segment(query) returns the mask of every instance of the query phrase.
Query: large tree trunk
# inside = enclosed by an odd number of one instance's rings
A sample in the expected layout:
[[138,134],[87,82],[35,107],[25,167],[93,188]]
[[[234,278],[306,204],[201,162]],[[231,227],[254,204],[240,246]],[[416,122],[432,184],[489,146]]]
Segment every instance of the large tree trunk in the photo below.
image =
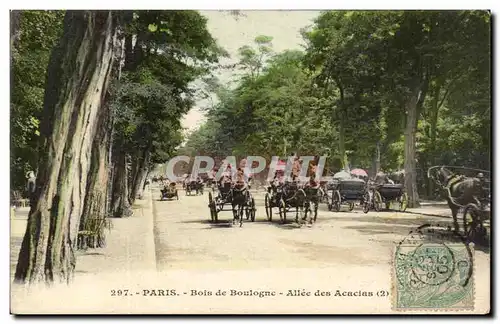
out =
[[417,85],[412,91],[411,95],[406,104],[406,127],[404,135],[404,152],[405,188],[409,198],[408,208],[415,208],[419,206],[419,200],[417,187],[416,162],[416,137],[418,117],[418,102],[421,89],[421,85]]
[[123,150],[119,150],[115,156],[114,170],[115,170],[113,187],[112,202],[112,215],[115,217],[127,217],[132,215],[131,206],[129,202],[128,185],[128,175],[127,158],[126,154]]
[[113,59],[113,39],[115,31],[114,14],[110,11],[68,11],[65,18],[64,34],[59,45],[54,51],[49,65],[42,124],[42,137],[41,158],[37,186],[37,200],[30,212],[27,228],[20,251],[15,277],[17,283],[53,282],[56,278],[69,283],[74,272],[75,264],[74,249],[87,186],[87,175],[92,144],[98,115],[107,87]]
[[105,247],[105,236],[104,232],[106,225],[108,191],[109,187],[108,183],[109,179],[109,156],[110,122],[109,105],[104,103],[104,108],[98,126],[96,136],[93,142],[91,164],[87,181],[88,183],[83,212],[80,223],[80,230],[87,234],[78,238],[78,249]]

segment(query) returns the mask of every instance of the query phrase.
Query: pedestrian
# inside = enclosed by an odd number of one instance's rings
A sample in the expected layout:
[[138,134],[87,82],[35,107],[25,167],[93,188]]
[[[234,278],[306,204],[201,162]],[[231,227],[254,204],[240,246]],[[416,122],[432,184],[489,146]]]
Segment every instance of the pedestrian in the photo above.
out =
[[26,195],[29,200],[30,207],[32,207],[35,203],[36,182],[36,177],[33,171],[29,171],[26,175],[27,180],[26,189]]

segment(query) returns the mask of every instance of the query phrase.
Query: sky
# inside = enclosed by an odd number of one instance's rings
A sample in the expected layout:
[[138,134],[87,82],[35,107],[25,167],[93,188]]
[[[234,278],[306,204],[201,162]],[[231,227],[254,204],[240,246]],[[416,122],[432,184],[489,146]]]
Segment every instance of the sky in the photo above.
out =
[[[312,21],[319,13],[319,11],[286,10],[274,11],[242,11],[244,16],[236,18],[227,12],[215,10],[211,11],[202,11],[199,12],[208,18],[207,26],[213,37],[218,41],[219,45],[226,49],[229,53],[231,57],[226,63],[233,63],[238,60],[237,51],[241,46],[252,44],[255,37],[260,35],[264,35],[273,37],[273,47],[276,53],[288,49],[301,49],[302,39],[300,35],[300,29],[307,26],[312,25]],[[203,112],[199,109],[210,103],[207,100],[198,102],[182,120],[182,126],[192,131],[204,121]],[[230,82],[235,73],[232,71],[226,71],[218,76],[221,82],[226,83]]]

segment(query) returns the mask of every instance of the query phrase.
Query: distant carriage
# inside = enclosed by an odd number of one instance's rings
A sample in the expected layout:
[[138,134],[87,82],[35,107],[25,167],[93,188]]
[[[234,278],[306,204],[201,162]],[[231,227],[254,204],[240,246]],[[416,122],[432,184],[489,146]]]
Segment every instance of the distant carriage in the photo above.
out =
[[203,195],[204,186],[202,181],[192,180],[188,182],[187,182],[185,186],[186,195],[192,195],[194,192],[196,196],[200,194]]
[[407,209],[408,203],[408,196],[406,192],[403,184],[392,184],[388,183],[384,184],[378,184],[371,182],[369,182],[367,191],[365,195],[364,201],[363,210],[366,213],[371,209],[378,211],[385,209],[391,209],[396,203],[398,211],[403,212]]
[[334,211],[339,212],[342,204],[348,205],[348,210],[351,211],[353,210],[356,203],[363,204],[366,190],[366,184],[363,180],[355,178],[344,178],[340,179],[335,179],[329,183],[327,188],[329,197],[328,208],[330,211]]
[[[210,214],[212,222],[217,223],[219,219],[218,214],[222,211],[233,211],[233,225],[238,220],[241,228],[243,221],[243,215],[244,213],[247,220],[255,221],[256,209],[255,201],[249,190],[233,185],[229,182],[219,185],[218,194],[214,197],[210,191],[208,195]],[[224,207],[230,205],[232,209],[224,209]]]
[[171,185],[166,186],[162,189],[161,190],[161,199],[162,201],[165,199],[170,199],[177,198],[175,199],[179,200],[178,190],[177,190],[175,181],[169,184]]

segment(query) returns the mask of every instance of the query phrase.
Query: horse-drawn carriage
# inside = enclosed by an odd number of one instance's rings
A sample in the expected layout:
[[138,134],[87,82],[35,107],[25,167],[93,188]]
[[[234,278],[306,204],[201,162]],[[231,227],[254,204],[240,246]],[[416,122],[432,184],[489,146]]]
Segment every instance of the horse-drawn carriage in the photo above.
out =
[[204,186],[202,181],[200,180],[190,180],[186,182],[185,187],[186,195],[190,196],[193,192],[197,195],[199,194],[203,195]]
[[367,185],[367,189],[365,193],[365,197],[363,199],[363,211],[366,213],[371,209],[378,211],[382,210],[384,206],[388,210],[396,203],[398,207],[398,211],[404,212],[408,205],[408,197],[403,184],[395,184],[391,183],[381,184],[377,184],[369,181]]
[[366,185],[364,181],[360,179],[356,178],[338,178],[340,179],[335,179],[327,184],[327,193],[329,198],[328,203],[328,210],[337,212],[341,210],[341,205],[347,204],[350,212],[354,209],[355,203],[363,204],[364,199],[366,190]]
[[291,209],[295,208],[296,213],[295,222],[298,224],[308,219],[308,215],[312,215],[309,219],[309,223],[315,222],[317,218],[318,205],[322,195],[322,188],[318,186],[316,187],[312,187],[307,184],[300,184],[294,181],[287,181],[283,183],[274,183],[268,186],[265,198],[265,207],[267,219],[272,222],[273,208],[278,208],[281,222],[286,224],[287,214]]
[[165,199],[170,199],[177,198],[175,199],[179,200],[178,190],[177,190],[175,181],[166,186],[162,189],[161,190],[161,199],[162,201]]
[[[233,225],[238,220],[241,228],[243,221],[243,214],[245,214],[247,220],[255,221],[256,209],[255,201],[250,192],[246,187],[232,184],[229,181],[219,186],[217,195],[214,198],[211,191],[208,195],[209,201],[208,207],[210,208],[211,221],[217,223],[219,219],[218,216],[219,212],[224,211],[233,211]],[[232,209],[224,209],[225,205],[230,205]]]
[[[455,232],[459,232],[460,228],[458,216],[462,216],[463,233],[466,238],[471,241],[483,240],[488,237],[489,222],[491,217],[491,182],[489,178],[490,172],[485,170],[464,167],[444,166],[434,166],[429,168],[427,174],[429,178],[434,180],[444,194],[452,213]],[[460,170],[454,172],[451,169]]]

